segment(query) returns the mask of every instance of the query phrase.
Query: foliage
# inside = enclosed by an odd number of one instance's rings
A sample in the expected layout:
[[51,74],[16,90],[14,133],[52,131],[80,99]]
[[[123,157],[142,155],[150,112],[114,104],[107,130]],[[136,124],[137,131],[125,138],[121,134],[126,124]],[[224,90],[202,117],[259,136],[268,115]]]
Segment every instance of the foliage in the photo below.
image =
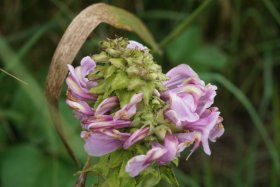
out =
[[[155,52],[156,60],[166,70],[180,63],[188,63],[209,81],[215,81],[219,85],[217,104],[223,113],[226,132],[224,136],[212,150],[212,156],[208,158],[197,152],[186,161],[182,158],[175,172],[180,186],[280,186],[278,165],[280,150],[280,113],[279,62],[279,16],[280,4],[277,0],[248,1],[234,0],[212,1],[194,16],[192,14],[204,2],[195,0],[183,1],[169,1],[165,0],[160,3],[146,0],[140,1],[117,1],[111,0],[104,2],[124,8],[139,16],[151,31],[158,42],[163,41],[175,29],[188,18],[192,18],[188,23],[187,27],[180,27],[179,34],[163,46],[160,54]],[[73,186],[77,177],[74,172],[82,169],[76,167],[65,150],[54,129],[47,111],[43,93],[45,78],[55,48],[71,19],[92,2],[50,0],[52,1],[17,1],[1,0],[0,5],[0,14],[1,20],[0,33],[0,68],[26,82],[27,86],[0,70],[1,99],[0,107],[0,186],[7,187],[20,186],[24,187],[41,186]],[[83,148],[83,143],[79,136],[80,126],[64,103],[63,95],[60,101],[60,111],[64,124],[63,129],[72,148],[80,161],[84,164],[86,157]],[[97,49],[97,43],[107,37],[122,36],[141,41],[135,34],[124,32],[105,25],[100,25],[81,49],[75,62],[80,60],[85,54],[94,54]],[[127,186],[133,186],[135,180],[116,180],[120,178],[126,178],[126,174],[122,172],[115,172],[112,168],[110,177],[114,178],[117,183],[125,181]],[[166,182],[160,180],[158,186],[173,186],[168,183],[176,183],[172,174],[166,171],[167,178]],[[98,180],[89,173],[87,184],[94,183]],[[146,171],[153,173],[153,178],[158,178],[157,174],[152,171]],[[96,163],[98,159],[94,158],[91,163]],[[90,170],[98,170],[97,165]],[[117,158],[111,165],[118,163]],[[146,174],[148,183],[150,174]]]

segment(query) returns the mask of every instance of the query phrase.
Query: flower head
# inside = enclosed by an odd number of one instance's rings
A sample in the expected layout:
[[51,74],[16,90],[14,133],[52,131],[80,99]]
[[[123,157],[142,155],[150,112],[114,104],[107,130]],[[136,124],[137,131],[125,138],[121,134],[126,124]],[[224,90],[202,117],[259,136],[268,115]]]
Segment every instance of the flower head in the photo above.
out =
[[[211,155],[209,140],[215,142],[224,132],[222,121],[218,108],[212,106],[216,93],[217,87],[210,84],[205,84],[193,70],[187,65],[180,65],[163,74],[160,66],[155,63],[148,48],[137,42],[121,38],[107,40],[101,43],[101,52],[92,56],[83,58],[79,67],[68,66],[69,74],[66,80],[68,87],[66,103],[71,107],[80,121],[83,129],[81,136],[85,142],[84,148],[90,156],[101,156],[110,154],[109,158],[113,159],[113,152],[124,149],[126,154],[130,155],[124,170],[132,177],[139,175],[147,168],[153,165],[167,165],[179,157],[181,152],[192,146],[189,156],[202,144],[205,154]],[[121,162],[118,167],[123,167]]]

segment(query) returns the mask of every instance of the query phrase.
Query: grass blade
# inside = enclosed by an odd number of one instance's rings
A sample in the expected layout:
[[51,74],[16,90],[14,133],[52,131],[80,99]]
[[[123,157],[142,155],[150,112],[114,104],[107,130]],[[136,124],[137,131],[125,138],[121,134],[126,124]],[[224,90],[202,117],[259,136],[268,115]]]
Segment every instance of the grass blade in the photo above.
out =
[[278,153],[276,148],[262,122],[261,119],[253,106],[247,97],[243,94],[241,90],[240,90],[228,80],[226,78],[219,74],[214,74],[208,73],[210,74],[204,74],[203,77],[208,80],[216,81],[218,82],[231,92],[241,103],[245,108],[249,114],[255,126],[262,138],[267,148],[273,162],[278,172],[280,171],[280,162]]

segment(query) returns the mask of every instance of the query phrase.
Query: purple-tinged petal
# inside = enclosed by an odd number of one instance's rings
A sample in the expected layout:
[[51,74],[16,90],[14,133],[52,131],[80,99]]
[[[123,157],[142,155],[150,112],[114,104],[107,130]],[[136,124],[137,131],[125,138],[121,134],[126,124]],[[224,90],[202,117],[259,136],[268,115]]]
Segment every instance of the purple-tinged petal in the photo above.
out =
[[147,136],[149,132],[149,128],[143,128],[136,130],[126,141],[123,146],[124,149],[128,149],[131,146],[137,142],[141,140]]
[[194,107],[190,104],[193,103],[192,97],[187,97],[187,96],[184,98],[178,97],[176,94],[170,93],[170,100],[171,104],[170,108],[176,112],[177,116],[180,121],[184,121],[193,122],[198,120],[199,118],[199,116],[193,111],[192,111]]
[[155,161],[165,154],[166,152],[166,150],[159,147],[155,147],[157,148],[152,148],[152,149],[148,151],[146,155],[139,155],[134,157],[129,160],[126,166],[125,171],[132,177],[134,177],[138,175],[149,166],[151,165],[153,161]]
[[217,120],[216,124],[213,129],[211,129],[209,136],[210,141],[215,142],[217,138],[218,138],[224,134],[224,128],[222,122],[223,121],[222,117],[219,116],[218,120]]
[[76,118],[80,120],[84,120],[82,119],[87,118],[94,115],[95,114],[94,109],[90,107],[88,103],[84,101],[81,101],[75,98],[72,94],[70,90],[67,90],[66,96],[67,95],[66,103],[74,110]]
[[179,118],[177,114],[174,110],[167,110],[164,114],[166,118],[170,120],[171,122],[175,124],[177,128],[181,128],[182,126],[181,120]]
[[178,152],[181,152],[187,147],[194,143],[195,139],[196,141],[199,136],[200,138],[200,134],[196,132],[187,132],[183,133],[178,133],[174,135],[177,137],[179,143],[178,148]]
[[126,120],[130,119],[133,115],[135,115],[137,107],[137,103],[139,103],[142,99],[144,95],[143,93],[140,93],[133,95],[129,102],[118,111],[115,113],[114,118],[117,119],[122,119]]
[[131,121],[119,120],[112,120],[112,121],[96,122],[91,123],[87,125],[88,130],[89,129],[93,129],[112,128],[116,129],[128,127],[131,125]]
[[78,112],[85,115],[94,115],[94,111],[93,108],[92,108],[84,101],[74,101],[67,99],[66,98],[66,103],[74,110],[77,112]]
[[140,43],[135,41],[130,40],[129,42],[128,40],[128,43],[127,48],[130,49],[137,49],[143,51],[149,50],[148,49],[148,48]]
[[70,89],[71,90],[73,97],[74,95],[77,99],[84,100],[95,100],[97,98],[96,95],[90,94],[88,90],[89,89],[87,89],[80,87],[80,85],[76,83],[72,77],[70,76],[66,78],[66,82],[69,90]]
[[116,129],[121,128],[128,127],[131,125],[131,121],[121,120],[116,120],[110,115],[96,115],[94,116],[89,118],[82,121],[82,123],[84,126],[84,128],[89,130],[92,129],[105,129],[112,128]]
[[190,77],[197,78],[198,78],[198,76],[190,67],[190,66],[183,64],[182,64],[175,67],[169,71],[168,71],[166,75],[169,77],[170,77],[170,79],[164,83],[167,88],[170,89],[176,88],[179,85],[183,83],[183,81]]
[[84,57],[81,62],[81,66],[79,66],[74,69],[74,67],[73,66],[68,64],[69,74],[67,78],[66,77],[66,82],[73,95],[74,96],[81,100],[95,100],[96,98],[96,96],[90,93],[89,92],[89,88],[87,86],[97,84],[92,81],[89,81],[87,77],[87,75],[93,71],[94,71],[96,65],[94,61],[89,57],[87,56],[88,57]]
[[112,152],[116,150],[122,146],[124,141],[129,137],[129,133],[120,133],[119,131],[115,130],[101,130],[99,131],[90,131],[88,132],[84,131],[81,133],[81,137],[85,140],[85,144],[84,147],[89,156],[101,156]]
[[164,147],[167,151],[164,155],[157,160],[157,162],[160,166],[161,165],[165,164],[177,158],[178,150],[178,145],[179,143],[177,137],[174,135],[167,133],[164,140]]
[[118,105],[118,97],[114,96],[107,98],[101,102],[98,106],[96,110],[96,115],[101,115],[105,114],[109,111],[113,109],[114,107]]
[[[183,125],[185,129],[196,131],[201,133],[201,142],[205,153],[209,155],[211,154],[211,153],[208,142],[210,131],[213,129],[217,122],[220,112],[217,112],[210,109],[207,109],[201,116],[201,117],[198,121],[191,123],[184,123]],[[214,110],[216,110],[215,108]]]
[[80,65],[81,63],[81,72],[84,78],[94,70],[96,66],[96,63],[91,57],[87,56],[82,59]]
[[208,84],[205,88],[205,92],[203,96],[201,97],[200,97],[197,108],[196,112],[200,115],[205,111],[205,109],[209,108],[213,103],[214,102],[214,98],[216,95],[216,93],[217,87],[213,85]]

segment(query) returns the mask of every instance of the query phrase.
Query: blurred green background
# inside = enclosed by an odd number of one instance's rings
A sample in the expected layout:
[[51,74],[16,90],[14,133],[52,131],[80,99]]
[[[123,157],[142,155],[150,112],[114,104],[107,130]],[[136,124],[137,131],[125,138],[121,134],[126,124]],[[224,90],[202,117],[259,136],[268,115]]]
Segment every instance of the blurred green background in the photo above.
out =
[[[280,186],[280,167],[279,163],[280,145],[280,72],[280,0],[180,0],[176,1],[166,0],[157,1],[141,0],[124,1],[120,0],[108,0],[103,2],[123,8],[137,15],[147,26],[153,34],[157,42],[161,43],[174,29],[179,29],[179,34],[172,40],[162,46],[162,55],[155,54],[156,61],[163,66],[164,73],[172,67],[181,63],[187,63],[196,70],[203,79],[217,85],[219,89],[215,105],[219,107],[224,118],[225,133],[215,144],[211,144],[212,155],[209,157],[200,149],[196,152],[186,161],[183,154],[178,168],[175,172],[181,186],[203,186],[207,187],[240,186],[252,187],[257,186]],[[81,10],[98,1],[54,0],[47,1],[31,0],[0,0],[0,187],[25,187],[46,186],[50,187],[73,186],[77,177],[75,173],[79,170],[70,158],[57,135],[48,114],[44,97],[44,88],[45,80],[52,56],[63,33],[70,22]],[[60,104],[61,114],[65,123],[63,127],[69,142],[81,161],[85,162],[86,156],[82,147],[83,143],[79,136],[80,130],[79,122],[73,117],[72,112],[65,104],[65,87]],[[141,41],[135,34],[117,30],[107,25],[103,24],[96,29],[82,48],[75,61],[76,65],[84,55],[91,54],[98,50],[98,43],[106,37],[122,36]],[[204,9],[197,14],[192,13],[204,2]],[[27,83],[21,82],[3,72],[9,72]],[[94,177],[89,175],[88,184],[94,181]],[[182,23],[188,23],[187,27],[180,28]]]

